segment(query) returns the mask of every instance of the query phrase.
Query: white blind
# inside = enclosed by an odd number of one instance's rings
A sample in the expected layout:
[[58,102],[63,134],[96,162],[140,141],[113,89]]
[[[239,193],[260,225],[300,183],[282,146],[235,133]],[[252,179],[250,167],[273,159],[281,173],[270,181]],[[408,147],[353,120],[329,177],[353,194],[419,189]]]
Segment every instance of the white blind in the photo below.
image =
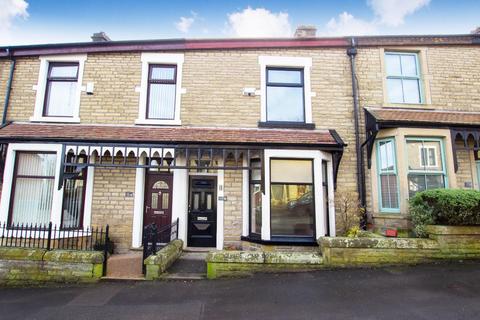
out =
[[50,217],[54,190],[54,178],[56,155],[52,154],[20,153],[16,153],[17,169],[15,180],[14,198],[12,212],[12,224],[46,224],[50,221]]
[[312,170],[312,160],[291,160],[271,159],[271,183],[298,183],[300,184],[305,183],[313,183]]

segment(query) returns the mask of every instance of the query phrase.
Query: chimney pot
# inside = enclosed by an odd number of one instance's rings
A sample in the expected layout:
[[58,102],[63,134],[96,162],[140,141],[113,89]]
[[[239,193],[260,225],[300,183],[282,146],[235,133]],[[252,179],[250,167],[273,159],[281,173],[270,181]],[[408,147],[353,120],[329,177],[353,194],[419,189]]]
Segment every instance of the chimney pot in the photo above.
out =
[[316,37],[316,32],[317,30],[315,26],[311,25],[301,25],[299,26],[298,26],[295,32],[294,37],[299,38],[312,38]]
[[95,42],[104,42],[111,41],[111,40],[107,34],[105,32],[101,31],[97,33],[94,33],[91,37],[92,41]]

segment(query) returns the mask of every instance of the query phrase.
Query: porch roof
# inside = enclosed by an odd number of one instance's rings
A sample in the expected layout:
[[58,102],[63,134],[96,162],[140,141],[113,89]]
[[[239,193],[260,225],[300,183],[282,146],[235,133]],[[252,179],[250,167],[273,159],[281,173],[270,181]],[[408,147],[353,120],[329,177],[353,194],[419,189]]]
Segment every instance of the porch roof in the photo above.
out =
[[228,128],[192,127],[168,127],[134,126],[91,125],[69,124],[12,123],[0,129],[0,141],[8,142],[19,141],[45,141],[68,142],[94,142],[160,144],[196,144],[231,145],[280,146],[301,146],[340,149],[345,145],[337,133],[333,130],[315,131],[283,129],[250,129]]
[[461,126],[459,127],[471,126],[480,127],[480,112],[467,112],[448,110],[427,110],[396,108],[381,108],[367,107],[365,109],[367,118],[371,117],[374,122],[382,127],[399,127],[404,126],[429,127],[436,126],[444,127]]
[[367,146],[367,153],[368,167],[371,168],[371,158],[375,139],[379,130],[386,128],[408,127],[421,128],[445,128],[450,130],[452,141],[452,149],[454,160],[455,173],[458,169],[457,150],[459,148],[454,141],[459,137],[463,140],[465,149],[470,149],[468,141],[471,137],[474,142],[474,149],[478,149],[480,145],[480,112],[469,112],[453,110],[426,110],[398,108],[380,108],[366,107],[365,110],[365,123],[367,140],[363,144]]

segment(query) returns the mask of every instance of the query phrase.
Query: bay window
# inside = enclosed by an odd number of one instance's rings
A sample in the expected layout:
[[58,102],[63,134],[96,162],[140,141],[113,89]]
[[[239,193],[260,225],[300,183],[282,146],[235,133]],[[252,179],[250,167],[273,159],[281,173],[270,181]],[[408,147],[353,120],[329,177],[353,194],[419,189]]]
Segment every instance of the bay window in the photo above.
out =
[[[81,170],[79,174],[70,179],[66,179],[64,183],[64,187],[62,211],[62,223],[61,225],[62,229],[72,229],[81,228],[83,225],[83,218],[86,187],[87,167],[86,167]],[[79,156],[79,162],[84,163],[87,161],[86,156]],[[66,167],[67,173],[73,173],[76,169],[73,167]],[[69,154],[68,157],[73,157],[73,154]],[[67,158],[68,162],[72,160]]]
[[261,159],[251,159],[251,166],[254,168],[250,170],[249,187],[250,218],[249,220],[250,222],[249,231],[250,229],[250,235],[261,235],[262,219],[262,198],[261,169]]
[[21,224],[45,225],[49,223],[52,206],[54,187],[56,157],[56,153],[47,153],[17,152],[13,179],[12,194],[10,209],[10,225],[14,226]]
[[271,237],[302,237],[315,238],[315,208],[313,186],[313,161],[308,159],[270,159],[270,215]]
[[427,138],[406,138],[406,144],[408,159],[408,178],[409,198],[413,197],[418,192],[430,189],[446,188],[446,172],[443,148],[443,143],[441,139]]
[[395,140],[392,138],[377,141],[377,151],[378,175],[380,206],[382,212],[399,212],[400,209],[399,204],[399,196],[395,146]]

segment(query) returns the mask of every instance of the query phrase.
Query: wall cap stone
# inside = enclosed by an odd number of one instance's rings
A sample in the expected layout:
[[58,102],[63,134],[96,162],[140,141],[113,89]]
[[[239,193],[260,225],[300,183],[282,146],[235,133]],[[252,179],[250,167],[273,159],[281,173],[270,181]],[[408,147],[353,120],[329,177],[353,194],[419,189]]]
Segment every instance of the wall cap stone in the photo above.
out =
[[82,263],[86,263],[99,264],[103,263],[104,258],[103,253],[96,251],[85,251],[63,250],[54,250],[50,251],[47,251],[44,256],[44,261],[61,262]]
[[46,249],[32,248],[28,248],[6,247],[0,247],[0,260],[24,260],[37,261],[41,261],[47,251]]
[[438,249],[438,243],[435,241],[430,239],[414,238],[366,238],[328,237],[321,237],[318,241],[321,248],[364,248],[387,249]]
[[250,264],[274,264],[291,265],[298,264],[311,265],[322,264],[323,260],[321,254],[317,252],[275,252],[253,251],[242,251],[225,250],[221,251],[213,251],[208,254],[206,258],[206,263],[227,263]]
[[437,235],[480,235],[480,226],[457,226],[435,225],[428,225],[424,228],[428,234]]

